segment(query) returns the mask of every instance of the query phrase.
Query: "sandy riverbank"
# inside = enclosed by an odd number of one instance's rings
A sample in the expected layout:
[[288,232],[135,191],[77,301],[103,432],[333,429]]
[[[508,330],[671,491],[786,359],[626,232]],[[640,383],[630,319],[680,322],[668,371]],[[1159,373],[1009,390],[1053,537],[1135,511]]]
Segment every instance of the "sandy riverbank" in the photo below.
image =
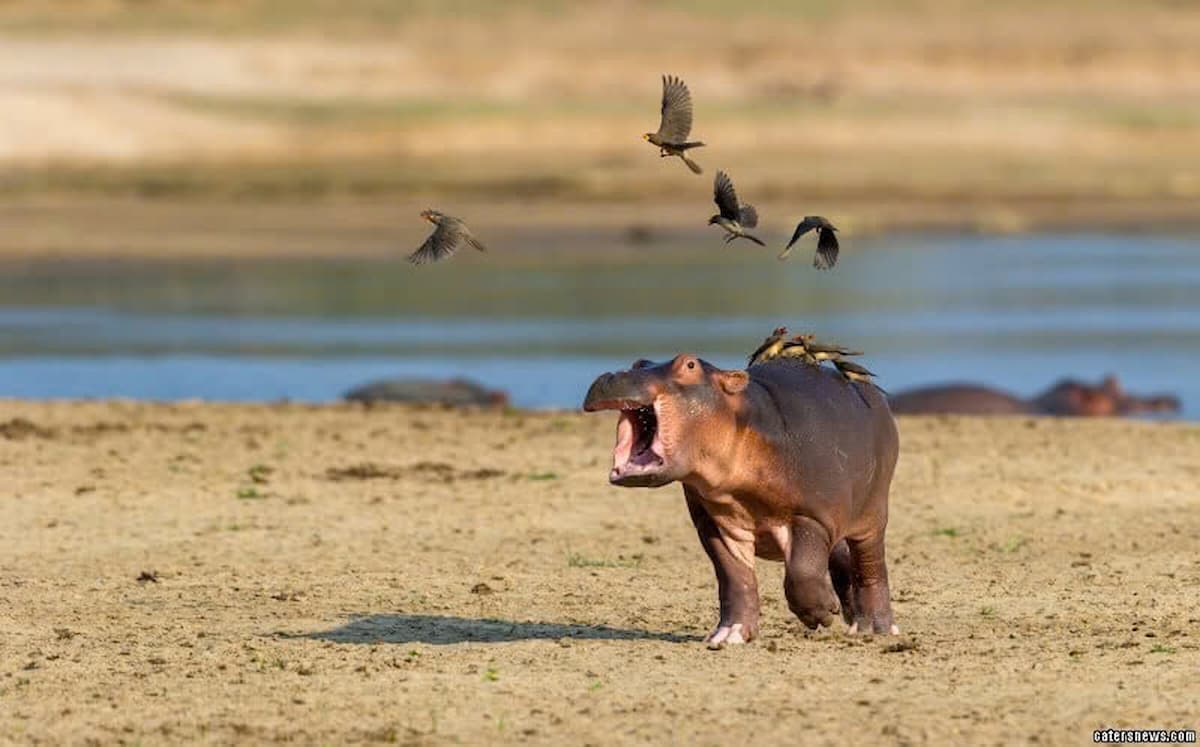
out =
[[568,743],[707,742],[918,743],[923,741],[1081,743],[1099,726],[1196,727],[1194,676],[1200,662],[1196,490],[1200,427],[1174,424],[1018,419],[901,419],[902,457],[894,491],[889,547],[900,639],[849,639],[840,631],[807,634],[786,612],[777,564],[763,564],[764,639],[746,648],[710,653],[698,641],[716,614],[713,582],[676,488],[634,493],[606,485],[613,418],[573,414],[469,413],[391,408],[0,402],[0,741],[232,742]]

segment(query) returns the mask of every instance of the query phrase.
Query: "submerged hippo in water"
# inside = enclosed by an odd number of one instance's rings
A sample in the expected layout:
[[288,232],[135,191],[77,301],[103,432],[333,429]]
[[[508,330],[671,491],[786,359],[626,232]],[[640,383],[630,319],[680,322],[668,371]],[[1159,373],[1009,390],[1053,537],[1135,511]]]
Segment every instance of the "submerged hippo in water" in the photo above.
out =
[[610,483],[626,487],[658,487],[680,481],[698,536],[717,573],[720,619],[706,640],[712,647],[749,641],[758,635],[759,599],[754,565],[756,556],[786,563],[785,593],[790,609],[810,628],[831,624],[840,612],[854,632],[894,633],[884,546],[890,485],[898,455],[898,433],[886,400],[873,385],[848,382],[831,370],[792,359],[776,359],[741,370],[723,370],[688,354],[664,363],[637,361],[630,370],[603,374],[590,387],[583,406],[586,411],[617,410],[619,414]]
[[1115,376],[1108,376],[1098,386],[1072,379],[1061,380],[1044,392],[1027,400],[999,390],[973,384],[948,384],[915,389],[895,394],[890,399],[892,410],[897,414],[1034,414],[1064,416],[1111,416],[1178,411],[1181,405],[1177,397],[1165,394],[1138,396],[1125,392]]
[[441,404],[451,406],[505,406],[508,402],[508,395],[501,391],[490,390],[471,380],[459,378],[446,380],[413,378],[399,378],[375,381],[352,389],[343,396],[345,400],[369,403],[378,402],[397,402],[417,404]]

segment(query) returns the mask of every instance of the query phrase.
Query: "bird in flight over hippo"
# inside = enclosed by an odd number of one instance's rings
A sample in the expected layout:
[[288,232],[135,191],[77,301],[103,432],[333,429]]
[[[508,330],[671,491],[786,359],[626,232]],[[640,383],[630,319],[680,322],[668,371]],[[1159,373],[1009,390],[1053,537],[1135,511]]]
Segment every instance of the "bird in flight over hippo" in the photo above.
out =
[[758,213],[752,205],[740,204],[732,181],[724,171],[717,171],[714,180],[714,200],[719,210],[718,214],[711,217],[707,223],[718,225],[728,233],[725,242],[729,243],[738,238],[745,238],[761,246],[765,246],[764,242],[752,234],[747,233],[745,229],[757,227],[758,221]]
[[793,247],[799,239],[811,230],[816,230],[818,239],[817,248],[812,265],[818,269],[830,269],[836,264],[839,251],[839,244],[835,233],[838,229],[829,221],[825,218],[820,216],[806,216],[797,226],[788,244],[778,257],[781,261],[786,259]]
[[480,252],[486,252],[486,246],[475,237],[463,220],[428,208],[420,213],[422,217],[435,225],[435,229],[421,246],[408,257],[408,261],[416,265],[426,264],[449,258],[460,248],[462,244],[467,243]]
[[694,148],[703,147],[705,143],[698,141],[688,141],[693,121],[693,107],[690,91],[684,82],[676,76],[664,75],[662,79],[663,88],[662,93],[660,126],[656,132],[643,134],[643,139],[660,148],[660,157],[678,156],[694,174],[701,174],[703,170],[697,163],[689,158],[686,151]]

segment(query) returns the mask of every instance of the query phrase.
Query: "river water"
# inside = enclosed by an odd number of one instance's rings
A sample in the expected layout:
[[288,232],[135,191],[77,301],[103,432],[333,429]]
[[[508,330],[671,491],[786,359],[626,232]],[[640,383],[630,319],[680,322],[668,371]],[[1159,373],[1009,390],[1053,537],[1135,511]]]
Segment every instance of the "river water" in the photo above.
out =
[[808,253],[781,264],[769,253],[743,248],[654,255],[635,261],[591,255],[569,261],[489,257],[415,269],[402,261],[34,262],[5,267],[0,278],[0,396],[25,398],[114,397],[173,399],[329,401],[368,379],[390,376],[467,376],[509,392],[518,406],[575,407],[593,376],[641,357],[659,358],[690,350],[720,365],[735,366],[779,323],[866,351],[863,361],[889,391],[940,381],[975,381],[1030,395],[1065,375],[1094,380],[1113,372],[1131,390],[1175,392],[1182,398],[1187,418],[1200,418],[1200,238],[1126,235],[1041,235],[1019,237],[913,236],[870,242],[846,251],[835,271],[821,274],[808,266]]

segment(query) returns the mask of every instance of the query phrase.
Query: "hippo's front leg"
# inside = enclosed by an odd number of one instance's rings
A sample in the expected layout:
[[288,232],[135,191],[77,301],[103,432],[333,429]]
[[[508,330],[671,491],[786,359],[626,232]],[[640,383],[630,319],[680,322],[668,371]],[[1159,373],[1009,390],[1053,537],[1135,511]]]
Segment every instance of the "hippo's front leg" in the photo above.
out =
[[796,516],[790,529],[790,545],[785,562],[785,594],[790,610],[810,629],[832,625],[841,610],[838,597],[835,593],[830,574],[831,541],[828,531],[818,522],[808,517]]
[[720,608],[720,618],[716,627],[705,640],[710,648],[720,648],[728,644],[745,643],[757,637],[759,620],[759,598],[754,567],[754,539],[737,539],[723,532],[705,507],[698,493],[685,486],[684,490],[690,514],[703,547],[712,562],[717,576]]

